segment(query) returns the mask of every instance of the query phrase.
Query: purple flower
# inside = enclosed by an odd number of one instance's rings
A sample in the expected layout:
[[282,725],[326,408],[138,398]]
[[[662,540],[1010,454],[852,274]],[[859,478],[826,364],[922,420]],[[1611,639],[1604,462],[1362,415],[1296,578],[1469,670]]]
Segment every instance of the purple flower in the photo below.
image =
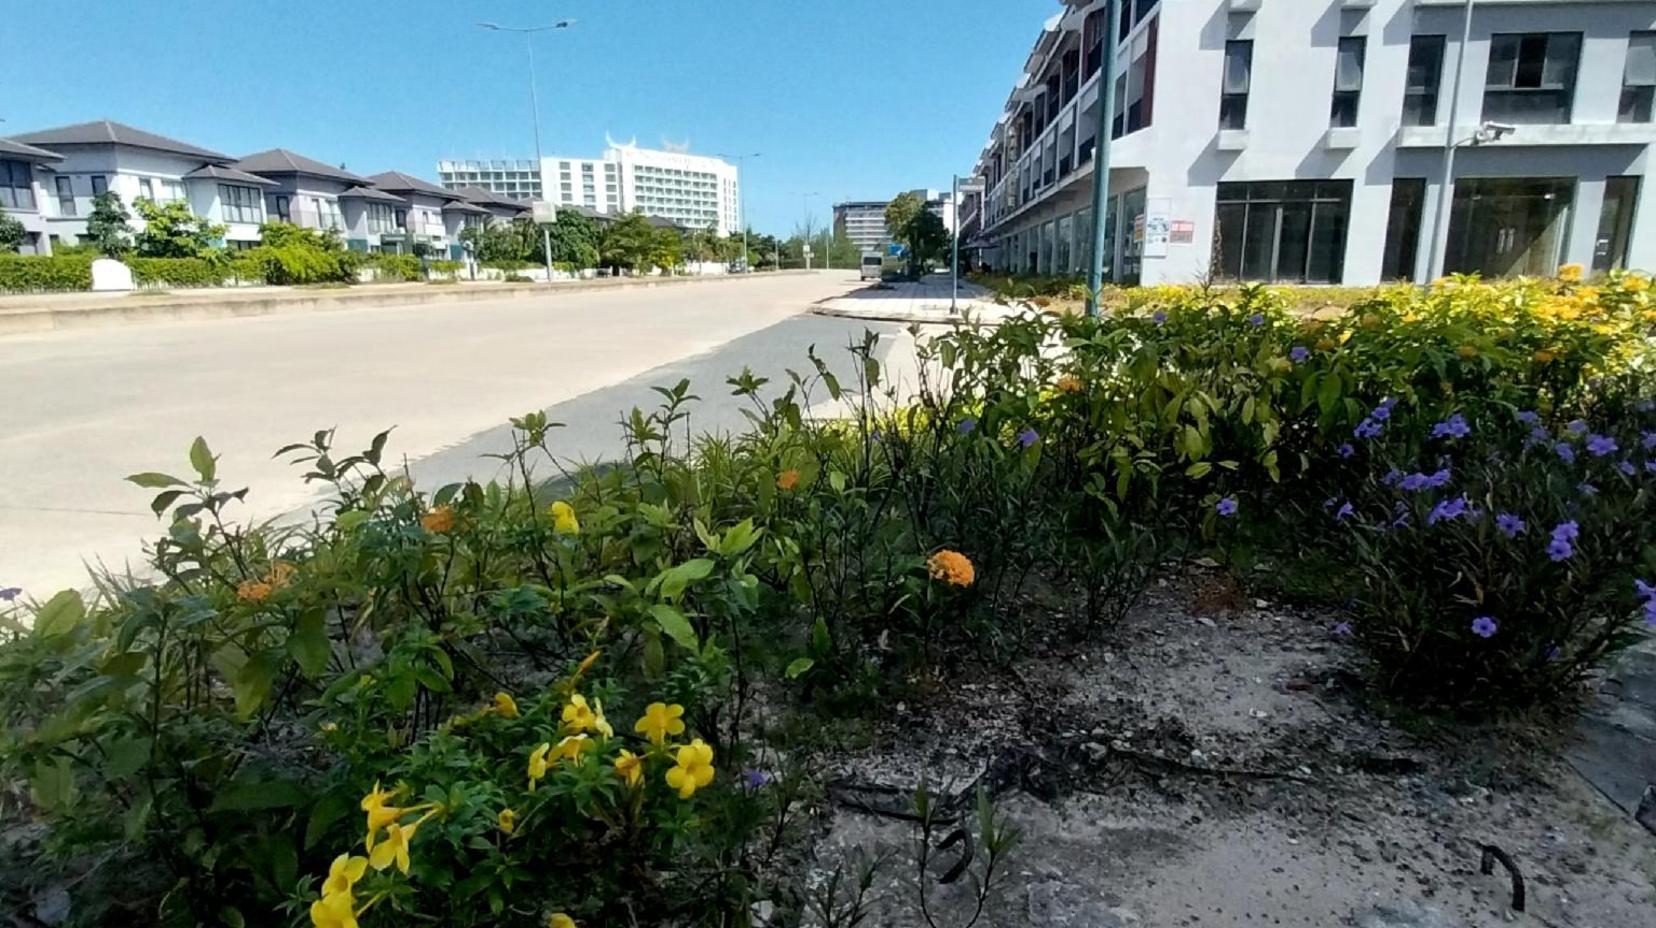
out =
[[1526,441],[1526,445],[1538,445],[1548,443],[1551,439],[1550,433],[1543,427],[1538,425],[1532,428]]
[[961,421],[957,426],[958,432],[962,435],[970,434],[976,428],[976,419],[968,418]]
[[1293,362],[1298,363],[1305,361],[1310,356],[1310,350],[1303,346],[1296,346],[1289,352],[1289,357]]
[[1588,482],[1584,481],[1579,484],[1577,488],[1580,493],[1585,496],[1596,496],[1599,492],[1595,486]]
[[1556,525],[1551,534],[1555,538],[1562,538],[1569,541],[1573,541],[1579,538],[1580,531],[1579,524],[1574,521],[1567,521]]
[[1265,321],[1265,316],[1260,313],[1256,313],[1248,317],[1248,321],[1251,326],[1258,327],[1264,325]]
[[1415,492],[1425,488],[1428,484],[1429,477],[1422,473],[1414,473],[1406,476],[1401,480],[1399,485],[1402,490],[1409,492]]
[[1617,464],[1618,469],[1623,475],[1631,477],[1637,474],[1637,469],[1630,461],[1624,460]]
[[1343,503],[1336,512],[1335,517],[1336,521],[1343,521],[1354,516],[1354,506],[1349,501]]
[[872,441],[876,443],[879,443],[883,441],[882,432],[877,429],[871,432],[870,436]]
[[1429,488],[1440,488],[1447,485],[1451,479],[1451,472],[1449,468],[1442,468],[1427,477],[1425,485]]
[[8,587],[4,588],[0,588],[0,601],[7,602],[13,602],[22,592],[21,588],[13,587]]
[[1584,420],[1576,419],[1566,425],[1566,429],[1570,434],[1578,436],[1586,434],[1589,430],[1589,426]]
[[1382,434],[1384,426],[1381,420],[1370,417],[1363,420],[1353,431],[1354,437],[1365,440],[1376,438]]
[[1574,520],[1560,524],[1553,529],[1547,551],[1552,561],[1559,562],[1569,559],[1575,553],[1573,543],[1579,536],[1579,526]]
[[1017,440],[1021,447],[1026,449],[1036,444],[1039,440],[1039,436],[1035,429],[1029,427],[1018,434]]
[[1517,413],[1517,421],[1523,424],[1530,425],[1537,425],[1540,421],[1540,417],[1537,412],[1529,410],[1524,410]]
[[1651,626],[1656,627],[1656,599],[1646,601],[1644,608],[1646,623]]
[[1562,649],[1554,642],[1549,642],[1545,651],[1544,655],[1549,662],[1559,660],[1562,656]]
[[1653,474],[1656,474],[1656,460],[1645,461],[1644,467],[1646,471]]
[[1387,486],[1395,486],[1403,480],[1404,476],[1402,472],[1396,467],[1392,467],[1382,478],[1381,482]]
[[1496,521],[1498,530],[1509,538],[1514,538],[1523,533],[1526,527],[1525,522],[1517,515],[1507,512],[1497,514]]
[[1448,437],[1457,439],[1466,437],[1471,431],[1471,427],[1460,413],[1455,413],[1445,420],[1436,424],[1431,431],[1431,438],[1438,438]]
[[751,768],[743,771],[741,778],[742,785],[746,788],[756,790],[771,784],[773,778],[768,772],[755,768]]
[[1555,446],[1555,450],[1559,458],[1567,464],[1573,464],[1577,458],[1573,447],[1565,442],[1558,442]]
[[1619,450],[1616,442],[1612,437],[1594,434],[1587,441],[1587,450],[1595,457],[1604,457]]
[[1656,450],[1656,431],[1646,431],[1641,434],[1641,443],[1643,448],[1647,450]]
[[1337,450],[1341,458],[1350,458],[1354,456],[1356,452],[1355,447],[1349,443],[1343,443]]
[[1162,310],[1157,310],[1151,317],[1155,324],[1161,325],[1167,322],[1168,318],[1168,313]]
[[1482,616],[1477,618],[1472,622],[1471,629],[1474,633],[1485,639],[1493,637],[1498,632],[1498,624],[1495,619],[1489,616]]
[[1230,517],[1236,514],[1239,507],[1237,501],[1232,497],[1225,497],[1218,501],[1216,508],[1216,512],[1222,517]]
[[1459,518],[1467,513],[1469,503],[1466,497],[1463,495],[1454,499],[1442,500],[1437,503],[1428,515],[1427,520],[1427,525],[1433,525],[1441,521],[1449,521]]
[[1334,626],[1332,630],[1333,634],[1337,636],[1346,637],[1353,634],[1353,628],[1350,622],[1342,621]]
[[1381,401],[1375,409],[1370,413],[1370,417],[1378,421],[1384,422],[1388,420],[1394,407],[1397,403],[1397,399],[1392,397],[1387,397]]
[[1635,594],[1639,597],[1646,600],[1656,600],[1656,587],[1649,583],[1641,579],[1634,579]]

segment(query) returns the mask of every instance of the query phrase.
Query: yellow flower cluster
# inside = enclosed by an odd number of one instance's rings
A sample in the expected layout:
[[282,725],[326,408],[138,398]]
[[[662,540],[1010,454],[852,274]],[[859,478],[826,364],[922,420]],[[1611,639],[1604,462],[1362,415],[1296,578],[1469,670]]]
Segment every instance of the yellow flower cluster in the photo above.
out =
[[[410,847],[418,828],[441,809],[436,803],[427,803],[406,807],[390,805],[396,794],[396,790],[383,790],[377,782],[374,787],[360,802],[360,808],[366,815],[368,857],[340,854],[332,862],[318,898],[310,906],[309,915],[314,928],[357,928],[359,916],[385,896],[381,892],[359,907],[354,888],[370,867],[381,872],[394,864],[406,876],[411,866]],[[403,818],[409,815],[420,815],[417,820],[404,823]]]
[[288,586],[296,570],[292,564],[282,561],[275,561],[263,578],[243,580],[237,587],[237,596],[239,600],[249,603],[260,603],[267,599],[274,593]]
[[790,491],[796,488],[800,482],[801,476],[799,471],[795,469],[788,469],[781,472],[776,481],[777,488],[783,491]]
[[956,551],[944,549],[932,555],[926,562],[929,575],[934,579],[956,586],[965,587],[971,586],[975,579],[975,568],[971,561],[964,555]]

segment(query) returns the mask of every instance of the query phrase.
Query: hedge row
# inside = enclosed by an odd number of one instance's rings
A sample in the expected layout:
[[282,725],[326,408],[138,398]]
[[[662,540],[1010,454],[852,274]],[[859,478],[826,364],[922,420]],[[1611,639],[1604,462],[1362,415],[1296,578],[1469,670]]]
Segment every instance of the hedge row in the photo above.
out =
[[235,271],[224,263],[200,258],[154,258],[131,257],[124,260],[132,271],[135,283],[141,286],[204,287],[222,286],[229,277],[236,276]]
[[47,256],[0,254],[0,292],[24,292],[89,290],[91,286],[90,257],[82,255],[60,256]]

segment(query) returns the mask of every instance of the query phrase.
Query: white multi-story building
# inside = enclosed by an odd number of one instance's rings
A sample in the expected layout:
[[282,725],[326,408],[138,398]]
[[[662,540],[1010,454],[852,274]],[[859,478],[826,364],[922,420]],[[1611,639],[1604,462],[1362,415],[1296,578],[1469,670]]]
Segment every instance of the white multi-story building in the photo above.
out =
[[533,159],[483,159],[479,160],[440,160],[437,166],[439,182],[442,187],[453,190],[469,187],[481,189],[510,199],[527,201],[540,198],[542,187],[539,167]]
[[551,201],[559,205],[584,207],[609,215],[636,211],[693,229],[713,229],[723,236],[740,230],[742,218],[738,168],[719,158],[640,148],[631,144],[611,144],[601,159],[543,158],[543,182]]
[[[1365,285],[1392,279],[1426,280],[1439,270],[1494,275],[1551,273],[1560,263],[1656,268],[1656,197],[1649,189],[1656,143],[1656,4],[1647,0],[1479,0],[1472,6],[1470,39],[1462,49],[1463,0],[1123,0],[1120,32],[1108,37],[1105,0],[1068,0],[1045,26],[977,163],[989,189],[963,204],[968,237],[996,267],[1046,273],[1081,273],[1089,263],[1097,96],[1105,41],[1116,42],[1105,261],[1107,278],[1124,282],[1187,282],[1209,274],[1226,279]],[[1447,195],[1445,233],[1434,251],[1434,216]],[[1447,194],[1442,178],[1447,145],[1456,155]],[[1457,63],[1465,60],[1458,101],[1454,99]]]
[[890,201],[875,201],[850,201],[833,205],[834,225],[836,234],[842,232],[864,252],[883,251],[892,238],[886,224],[885,213]]

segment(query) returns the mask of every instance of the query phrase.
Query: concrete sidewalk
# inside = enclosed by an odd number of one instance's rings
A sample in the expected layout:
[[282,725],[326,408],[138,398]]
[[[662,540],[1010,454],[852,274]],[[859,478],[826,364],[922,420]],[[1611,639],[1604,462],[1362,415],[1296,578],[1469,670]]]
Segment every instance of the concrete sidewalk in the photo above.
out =
[[494,301],[703,283],[772,279],[778,276],[810,274],[806,271],[785,271],[748,275],[715,275],[692,277],[628,277],[529,283],[480,282],[363,284],[337,287],[285,287],[207,288],[176,291],[159,290],[106,293],[89,292],[0,295],[0,336],[15,334],[156,321],[185,321],[384,306],[415,306],[477,301]]
[[820,302],[812,309],[816,314],[878,321],[931,324],[953,324],[961,322],[968,315],[975,321],[997,322],[1018,314],[1018,308],[995,303],[987,290],[964,281],[959,282],[958,312],[951,313],[951,283],[948,275],[928,275],[919,281],[869,285],[850,294]]

